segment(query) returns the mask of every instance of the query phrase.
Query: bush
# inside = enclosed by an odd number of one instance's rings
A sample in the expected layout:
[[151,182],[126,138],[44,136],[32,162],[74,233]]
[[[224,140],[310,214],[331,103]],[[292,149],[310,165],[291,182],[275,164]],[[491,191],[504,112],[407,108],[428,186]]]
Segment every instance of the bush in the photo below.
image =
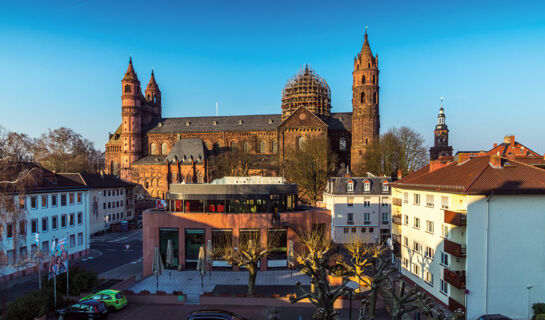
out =
[[545,313],[539,313],[541,314],[536,314],[534,317],[535,320],[545,320]]
[[[83,292],[89,292],[93,290],[97,285],[98,281],[98,276],[96,272],[88,270],[82,267],[78,266],[69,267],[69,283],[69,295],[78,295]],[[64,274],[57,276],[56,283],[57,292],[58,291],[66,293],[66,272]],[[47,280],[48,275],[46,274],[44,277],[47,288],[52,290],[54,286],[54,279]]]
[[545,303],[534,303],[532,306],[533,311],[534,315],[545,314]]
[[[32,320],[36,317],[42,316],[52,311],[55,311],[53,291],[41,290],[43,291],[37,291],[31,292],[20,297],[8,305],[5,316],[7,320]],[[57,293],[57,308],[64,307],[66,304],[61,293]]]

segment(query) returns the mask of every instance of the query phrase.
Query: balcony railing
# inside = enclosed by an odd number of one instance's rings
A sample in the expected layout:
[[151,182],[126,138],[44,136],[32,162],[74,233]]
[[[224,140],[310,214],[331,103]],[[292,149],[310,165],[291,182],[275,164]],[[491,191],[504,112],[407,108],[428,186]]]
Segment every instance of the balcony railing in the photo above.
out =
[[400,225],[402,224],[402,216],[400,215],[393,215],[392,218],[392,223]]
[[444,210],[444,222],[450,224],[460,227],[466,226],[466,220],[467,216],[464,214],[448,210]]
[[460,258],[465,257],[466,252],[465,247],[465,246],[452,241],[447,239],[444,239],[444,251],[456,257]]
[[401,206],[402,204],[402,200],[399,198],[393,198],[392,200],[392,204],[396,206]]
[[448,306],[449,310],[453,312],[459,309],[460,309],[463,311],[465,311],[465,306],[452,298],[453,297],[449,297],[449,301]]
[[452,271],[445,268],[444,270],[443,268],[443,275],[444,281],[459,289],[465,289],[466,279],[465,271]]

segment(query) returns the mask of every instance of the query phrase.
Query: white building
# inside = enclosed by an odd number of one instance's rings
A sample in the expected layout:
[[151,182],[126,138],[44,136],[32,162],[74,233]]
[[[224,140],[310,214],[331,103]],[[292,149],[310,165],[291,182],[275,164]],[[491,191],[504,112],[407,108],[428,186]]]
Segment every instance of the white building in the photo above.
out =
[[502,314],[515,319],[523,319],[532,315],[530,308],[533,303],[545,302],[545,170],[510,159],[493,156],[481,156],[459,163],[443,163],[434,161],[428,166],[393,184],[392,196],[394,252],[400,263],[403,276],[425,290],[450,309],[466,308],[466,319],[475,319],[484,314]]
[[131,183],[126,182],[112,175],[81,173],[62,173],[61,175],[87,187],[89,191],[88,201],[89,211],[89,231],[91,235],[101,232],[108,228],[113,224],[135,219],[135,211],[133,190],[136,185]]
[[[0,223],[0,249],[4,258],[1,272],[2,276],[14,275],[21,272],[25,273],[34,270],[37,265],[35,258],[37,250],[41,249],[44,254],[43,265],[46,270],[53,239],[67,238],[69,259],[87,256],[89,249],[89,240],[88,219],[89,205],[87,189],[85,186],[48,171],[41,169],[41,177],[39,184],[26,191],[25,197],[20,198],[14,196],[21,210],[20,218],[12,219],[13,215],[7,214],[5,219]],[[22,261],[29,261],[25,264],[19,263]]]
[[331,228],[332,238],[335,243],[344,243],[348,242],[355,237],[357,237],[369,243],[381,243],[390,237],[391,219],[391,212],[389,178],[365,177],[332,177],[328,181],[323,197],[324,206],[331,211],[332,219],[332,226]]

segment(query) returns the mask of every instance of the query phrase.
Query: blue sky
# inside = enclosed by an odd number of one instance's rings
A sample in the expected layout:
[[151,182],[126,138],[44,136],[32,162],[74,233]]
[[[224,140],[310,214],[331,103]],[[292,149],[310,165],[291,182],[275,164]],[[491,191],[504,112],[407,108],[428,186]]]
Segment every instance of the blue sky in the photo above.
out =
[[408,126],[423,134],[430,145],[441,95],[445,97],[445,107],[454,150],[487,149],[507,134],[514,134],[520,142],[541,153],[545,152],[543,120],[545,116],[545,1],[537,1],[196,1],[52,1],[13,1],[0,4],[0,125],[10,130],[24,132],[36,136],[50,128],[67,126],[81,133],[103,150],[109,132],[116,129],[121,119],[121,80],[130,55],[143,86],[147,85],[152,67],[163,94],[163,117],[215,115],[215,102],[219,101],[220,115],[280,113],[281,92],[286,80],[295,74],[301,65],[308,63],[330,84],[334,112],[351,111],[351,94],[353,59],[362,46],[364,26],[368,26],[372,51],[379,54],[382,132],[393,126]]

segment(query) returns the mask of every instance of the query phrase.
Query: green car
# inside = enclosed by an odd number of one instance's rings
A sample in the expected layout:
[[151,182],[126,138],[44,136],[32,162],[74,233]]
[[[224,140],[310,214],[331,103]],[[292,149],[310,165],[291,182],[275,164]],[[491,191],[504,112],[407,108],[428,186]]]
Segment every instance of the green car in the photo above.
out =
[[81,299],[80,298],[80,302],[87,300],[97,300],[103,302],[110,311],[115,310],[119,310],[123,308],[127,305],[127,299],[123,292],[116,290],[107,289],[109,290],[103,290],[92,294]]

